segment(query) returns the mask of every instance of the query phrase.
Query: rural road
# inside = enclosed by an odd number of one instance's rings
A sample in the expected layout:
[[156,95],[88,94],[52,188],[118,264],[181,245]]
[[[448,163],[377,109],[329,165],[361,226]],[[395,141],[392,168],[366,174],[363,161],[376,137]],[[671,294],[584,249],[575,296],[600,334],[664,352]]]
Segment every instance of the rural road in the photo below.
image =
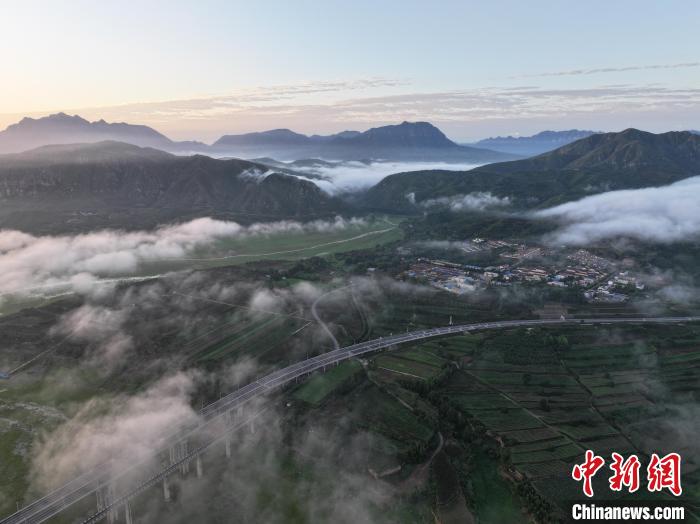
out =
[[312,304],[311,309],[311,313],[313,317],[316,321],[322,328],[327,334],[333,343],[334,349],[341,349],[338,341],[328,326],[320,317],[317,310],[317,306],[322,299],[332,294],[345,289],[351,288],[353,284],[333,289],[323,294],[316,298]]

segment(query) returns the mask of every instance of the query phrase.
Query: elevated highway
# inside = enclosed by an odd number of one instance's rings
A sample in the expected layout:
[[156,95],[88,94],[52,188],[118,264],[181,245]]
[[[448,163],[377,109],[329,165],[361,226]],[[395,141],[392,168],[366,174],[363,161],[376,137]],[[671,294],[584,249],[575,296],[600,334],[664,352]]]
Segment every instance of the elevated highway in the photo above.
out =
[[[146,467],[142,464],[135,464],[118,473],[118,477],[133,476],[136,471],[140,472],[139,479],[130,488],[103,504],[98,511],[85,520],[85,524],[99,521],[116,509],[127,504],[130,499],[176,472],[233,431],[251,422],[254,417],[237,419],[234,415],[242,407],[253,400],[263,398],[269,393],[306,375],[352,358],[400,345],[441,337],[486,330],[499,330],[523,327],[615,324],[669,324],[700,321],[700,316],[673,317],[560,319],[546,320],[516,320],[487,322],[439,327],[383,337],[333,350],[277,370],[227,395],[203,408],[199,413],[198,424],[175,429],[167,440],[170,444],[166,447],[153,450],[153,456],[164,453],[181,443],[197,437],[198,443],[192,450],[175,455],[171,454],[170,464],[164,467],[156,466]],[[116,479],[105,477],[106,468],[101,465],[75,478],[61,487],[4,518],[0,524],[41,523],[62,512],[87,496],[108,488]]]

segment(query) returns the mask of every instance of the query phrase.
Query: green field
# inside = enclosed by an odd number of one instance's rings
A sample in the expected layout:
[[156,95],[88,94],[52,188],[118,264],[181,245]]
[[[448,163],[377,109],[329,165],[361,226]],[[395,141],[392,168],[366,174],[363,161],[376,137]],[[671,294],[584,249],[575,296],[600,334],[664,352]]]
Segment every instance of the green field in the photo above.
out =
[[432,378],[440,371],[440,368],[433,365],[424,363],[418,360],[391,355],[382,355],[373,359],[378,369],[391,371],[399,375],[411,378],[415,378],[425,380]]
[[287,338],[301,327],[303,321],[276,316],[264,316],[263,318],[249,319],[240,322],[232,332],[196,354],[194,358],[199,361],[214,361],[233,356],[239,357],[247,353],[261,358],[267,351],[272,351]]
[[362,371],[362,366],[357,360],[350,360],[333,367],[323,373],[315,375],[298,388],[293,394],[294,398],[315,406],[319,405],[332,393],[351,381],[356,375]]
[[523,517],[519,502],[512,492],[511,488],[505,480],[498,475],[499,462],[482,453],[475,453],[469,466],[468,474],[470,479],[471,493],[471,503],[474,507],[480,522],[487,524],[495,524],[523,522]]
[[5,515],[16,509],[16,502],[23,502],[29,485],[30,460],[32,448],[38,435],[51,431],[70,417],[86,402],[92,401],[93,406],[101,406],[104,393],[100,389],[100,382],[96,374],[85,371],[56,369],[37,380],[13,380],[0,383],[0,515]]
[[361,224],[351,225],[337,231],[297,232],[252,235],[246,238],[223,239],[210,246],[196,250],[184,258],[158,262],[146,267],[144,273],[151,274],[182,269],[201,269],[242,264],[263,260],[297,260],[311,257],[364,249],[370,249],[380,245],[401,240],[404,235],[399,227],[402,217],[380,217]]
[[434,433],[433,429],[423,422],[410,410],[397,402],[394,398],[374,386],[364,394],[360,405],[354,407],[355,417],[359,425],[401,442],[418,442],[427,443]]

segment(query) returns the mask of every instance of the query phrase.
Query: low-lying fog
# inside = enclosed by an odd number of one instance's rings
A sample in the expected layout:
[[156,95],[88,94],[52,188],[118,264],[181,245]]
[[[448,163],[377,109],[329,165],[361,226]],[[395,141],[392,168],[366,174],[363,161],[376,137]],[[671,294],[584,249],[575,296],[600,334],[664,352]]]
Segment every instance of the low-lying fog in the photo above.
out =
[[563,225],[554,238],[559,244],[584,245],[607,239],[622,237],[633,238],[645,241],[666,243],[696,239],[700,231],[700,175],[665,186],[611,191],[594,195],[536,212],[536,217],[557,219]]
[[181,260],[196,249],[214,245],[219,240],[248,239],[311,233],[330,233],[360,228],[368,224],[364,219],[337,217],[333,220],[318,220],[309,222],[283,221],[246,225],[207,218],[199,218],[181,224],[164,226],[151,231],[136,231],[102,230],[77,235],[37,236],[14,230],[0,230],[0,306],[7,295],[23,295],[42,294],[50,289],[52,294],[90,287],[103,277],[122,277],[137,274],[145,264],[166,260]]
[[329,194],[336,194],[366,189],[376,184],[389,175],[402,172],[428,170],[441,170],[466,171],[484,164],[464,163],[430,162],[404,162],[375,160],[371,161],[335,161],[325,160],[317,163],[309,161],[307,165],[291,162],[280,162],[275,165],[282,166],[301,175],[312,175],[309,179]]

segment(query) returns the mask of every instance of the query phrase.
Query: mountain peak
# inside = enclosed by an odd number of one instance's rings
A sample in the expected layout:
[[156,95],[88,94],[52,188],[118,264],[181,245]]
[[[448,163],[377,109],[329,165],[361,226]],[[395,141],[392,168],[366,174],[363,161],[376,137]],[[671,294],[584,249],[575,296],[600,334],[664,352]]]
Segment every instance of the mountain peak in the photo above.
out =
[[277,128],[279,129],[274,129],[257,133],[257,134],[261,135],[276,136],[287,137],[291,136],[298,137],[305,137],[305,135],[295,132],[287,128]]
[[63,112],[59,112],[38,118],[25,117],[17,123],[8,126],[6,130],[0,132],[0,153],[11,153],[29,150],[41,146],[55,144],[93,143],[108,140],[124,142],[142,146],[165,148],[174,145],[168,138],[151,128],[143,125],[132,125],[124,123],[108,123],[103,119],[91,122],[78,115],[69,115]]
[[86,122],[88,121],[78,115],[69,115],[64,112],[59,112],[57,113],[51,114],[45,118],[49,120],[66,120]]
[[60,112],[37,118],[27,117],[22,118],[19,122],[8,126],[8,129],[36,125],[42,125],[48,123],[89,123],[88,121],[77,115],[72,116],[62,112]]
[[652,133],[634,128],[628,128],[618,133],[619,136],[624,137],[628,139],[642,138],[649,137],[653,136],[653,133]]
[[343,140],[343,143],[351,144],[359,144],[372,147],[403,147],[426,148],[446,148],[459,147],[455,143],[448,139],[443,132],[429,122],[414,122],[404,121],[400,124],[372,128],[357,136]]

